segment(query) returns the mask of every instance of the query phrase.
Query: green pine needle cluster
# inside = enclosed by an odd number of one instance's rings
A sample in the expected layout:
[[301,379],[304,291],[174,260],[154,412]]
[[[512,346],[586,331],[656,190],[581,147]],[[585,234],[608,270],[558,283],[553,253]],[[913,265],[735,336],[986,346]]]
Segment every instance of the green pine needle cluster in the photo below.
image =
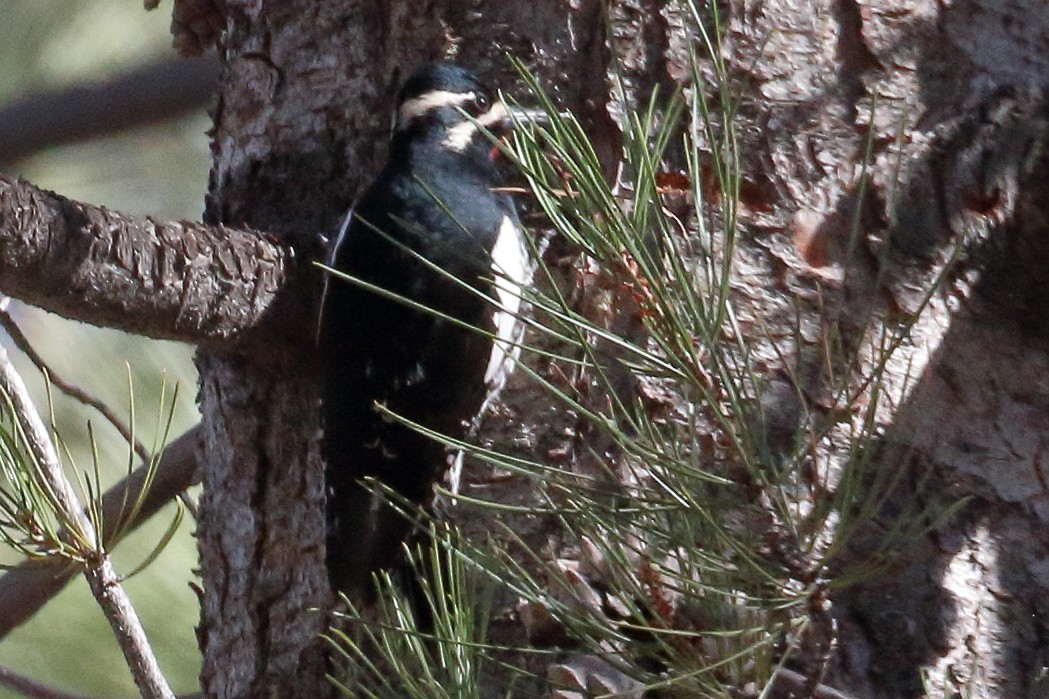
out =
[[[53,409],[48,411],[50,434],[58,458],[77,484],[90,532],[82,524],[82,520],[69,516],[56,493],[50,476],[30,444],[24,420],[8,394],[0,390],[0,542],[29,559],[62,559],[74,565],[91,565],[107,553],[109,548],[131,531],[149,491],[162,451],[160,446],[168,441],[178,393],[178,385],[171,391],[165,376],[160,393],[152,456],[147,465],[143,487],[135,493],[125,492],[116,519],[108,519],[103,516],[104,470],[93,425],[89,420],[86,427],[91,456],[90,469],[80,469],[56,422]],[[185,511],[179,504],[170,524],[155,545],[124,578],[134,576],[154,561],[177,531]],[[127,446],[126,474],[135,470],[138,458],[134,450],[136,424],[134,383],[128,366],[128,404],[131,438]],[[48,407],[53,408],[52,387],[45,372],[44,379],[48,394]]]

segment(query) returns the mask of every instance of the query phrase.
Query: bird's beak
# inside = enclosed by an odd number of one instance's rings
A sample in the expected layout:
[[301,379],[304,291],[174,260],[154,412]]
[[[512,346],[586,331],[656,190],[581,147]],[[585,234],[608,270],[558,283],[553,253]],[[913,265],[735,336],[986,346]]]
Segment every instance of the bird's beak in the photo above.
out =
[[495,103],[487,113],[478,117],[477,122],[496,135],[503,134],[513,129],[530,124],[545,125],[550,123],[550,119],[545,111],[541,109],[528,109],[517,107],[511,107],[500,101]]
[[550,118],[546,111],[542,109],[530,109],[518,107],[507,107],[503,127],[509,129],[531,124],[540,125],[546,125],[550,124]]

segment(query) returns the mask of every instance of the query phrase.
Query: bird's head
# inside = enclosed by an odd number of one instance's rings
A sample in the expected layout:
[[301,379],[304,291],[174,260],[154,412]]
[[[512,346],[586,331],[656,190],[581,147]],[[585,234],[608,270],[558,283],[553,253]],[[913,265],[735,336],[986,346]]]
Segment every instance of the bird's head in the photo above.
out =
[[400,93],[393,134],[394,148],[411,145],[439,149],[447,153],[492,160],[498,152],[493,146],[488,134],[500,136],[523,119],[535,119],[524,112],[516,114],[499,100],[468,70],[446,63],[431,63],[416,71],[404,84]]

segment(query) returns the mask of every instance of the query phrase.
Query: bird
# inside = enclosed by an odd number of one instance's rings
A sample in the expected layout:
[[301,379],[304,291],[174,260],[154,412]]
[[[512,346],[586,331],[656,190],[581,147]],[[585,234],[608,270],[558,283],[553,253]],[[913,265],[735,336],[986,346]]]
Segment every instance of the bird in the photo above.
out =
[[328,572],[332,589],[366,598],[373,593],[372,574],[401,564],[403,545],[414,525],[378,494],[377,482],[409,502],[426,507],[432,502],[433,486],[450,465],[449,451],[438,441],[394,418],[391,413],[436,433],[460,439],[493,393],[500,389],[518,356],[523,329],[519,316],[522,292],[533,274],[529,248],[511,196],[498,190],[504,168],[494,139],[534,113],[517,112],[496,99],[471,71],[450,63],[430,63],[413,73],[400,89],[386,165],[351,209],[331,250],[328,266],[354,280],[328,275],[318,335],[325,366],[323,400]]

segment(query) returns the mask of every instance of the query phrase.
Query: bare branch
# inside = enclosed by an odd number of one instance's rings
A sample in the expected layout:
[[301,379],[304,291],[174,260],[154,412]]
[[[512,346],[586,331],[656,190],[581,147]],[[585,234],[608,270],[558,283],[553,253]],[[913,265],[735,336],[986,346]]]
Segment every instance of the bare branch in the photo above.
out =
[[197,60],[173,59],[144,67],[101,83],[80,85],[52,93],[31,95],[0,110],[0,163],[10,163],[47,146],[114,133],[129,128],[176,117],[194,110],[202,110],[213,94],[219,73],[219,62],[213,57]]
[[[75,567],[49,560],[34,560],[25,562],[0,577],[0,639],[27,620],[66,585],[78,571]],[[196,447],[199,437],[199,428],[193,428],[168,445],[156,469],[153,480],[136,518],[127,523],[121,530],[125,535],[148,519],[178,494],[199,481],[196,474]],[[118,540],[111,540],[110,526],[119,521],[126,503],[135,501],[142,490],[148,468],[143,466],[108,490],[103,497],[103,537],[109,546],[115,545]]]
[[[293,251],[277,245],[257,232],[186,222],[162,223],[130,217],[96,206],[76,202],[21,181],[0,176],[0,292],[69,318],[157,338],[199,343],[224,344],[258,325],[288,278]],[[293,338],[303,328],[280,328]]]
[[4,349],[0,347],[0,389],[8,396],[18,422],[40,471],[38,475],[46,481],[68,530],[76,529],[74,537],[85,547],[87,542],[97,542],[95,548],[84,552],[87,563],[84,574],[116,637],[136,683],[144,699],[174,699],[174,695],[162,674],[137,615],[119,581],[109,558],[97,537],[95,528],[83,509],[64,472],[46,428],[30,399],[26,388]]
[[777,687],[785,686],[790,696],[801,696],[806,695],[815,699],[857,699],[853,695],[820,683],[811,684],[805,676],[801,674],[786,668],[778,668],[775,673],[775,680]]
[[108,556],[104,555],[87,567],[84,572],[93,594],[102,608],[127,662],[143,699],[176,699],[162,673],[135,610],[123,588]]

